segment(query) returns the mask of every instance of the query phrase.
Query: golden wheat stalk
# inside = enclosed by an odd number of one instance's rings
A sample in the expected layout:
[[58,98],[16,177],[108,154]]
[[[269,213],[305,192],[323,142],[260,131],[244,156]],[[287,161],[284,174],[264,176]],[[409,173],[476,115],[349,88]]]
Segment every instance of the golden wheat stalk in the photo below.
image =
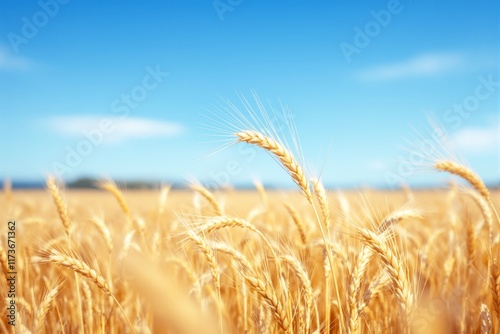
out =
[[471,190],[472,191],[467,191],[466,194],[473,198],[473,199],[481,210],[483,217],[484,220],[488,229],[488,244],[490,247],[493,243],[493,215],[491,207],[488,206],[488,204],[485,199],[476,192]]
[[36,333],[45,333],[44,321],[51,307],[53,301],[59,292],[62,285],[60,284],[50,290],[43,299],[40,304],[37,310],[35,320],[35,325]]
[[104,240],[108,249],[108,253],[112,253],[113,249],[113,241],[109,229],[103,219],[95,217],[91,219],[90,218],[90,222],[94,224],[94,225],[97,229]]
[[434,166],[437,170],[450,173],[458,176],[465,180],[485,198],[489,203],[490,199],[490,193],[489,191],[479,176],[469,168],[455,162],[451,161],[439,161],[434,164]]
[[493,260],[490,266],[490,288],[492,299],[493,308],[495,312],[497,318],[500,319],[500,269],[497,263],[497,259]]
[[268,207],[269,203],[268,197],[265,189],[264,186],[261,181],[257,180],[254,180],[254,184],[256,189],[258,192],[260,197],[263,204],[266,208]]
[[69,237],[71,222],[68,213],[67,205],[62,196],[60,190],[55,181],[55,179],[50,175],[47,180],[46,185],[52,197],[60,218],[65,230],[65,232]]
[[374,280],[365,290],[361,299],[358,304],[357,313],[360,318],[365,309],[369,304],[372,299],[378,294],[382,292],[382,291],[389,282],[389,277],[385,274]]
[[488,308],[483,302],[480,306],[481,329],[481,334],[491,334],[492,332],[492,321],[490,313]]
[[198,277],[193,269],[189,264],[187,261],[177,257],[170,257],[165,261],[168,262],[177,264],[182,270],[183,270],[190,280],[193,286],[193,290],[195,294],[195,298],[199,304],[202,302],[202,295],[201,290],[202,292],[201,286],[199,283]]
[[228,227],[237,227],[247,229],[259,235],[267,245],[271,251],[276,262],[279,271],[280,266],[279,259],[276,253],[275,249],[266,236],[251,223],[243,219],[238,218],[234,217],[223,216],[221,217],[217,217],[210,219],[205,223],[201,225],[194,230],[199,234],[209,234],[217,230]]
[[210,268],[213,280],[216,288],[218,300],[219,316],[219,322],[221,330],[223,330],[222,309],[221,287],[220,272],[217,263],[215,255],[213,251],[209,246],[206,241],[193,231],[188,231],[188,238],[194,242],[202,252],[205,256]]
[[407,323],[409,321],[413,312],[414,304],[414,298],[410,288],[411,286],[409,282],[403,266],[393,252],[378,235],[366,229],[363,228],[358,231],[362,241],[376,253],[379,255],[387,270],[392,283],[397,300],[402,312],[405,315]]
[[7,254],[1,245],[0,246],[0,260],[3,273],[6,281],[9,279],[9,275],[8,273],[12,271],[9,268],[8,262],[8,258]]
[[115,182],[111,181],[104,181],[98,183],[98,188],[102,189],[107,191],[114,196],[120,207],[126,216],[127,220],[128,227],[132,226],[133,219],[132,218],[130,209],[121,190],[118,187]]
[[213,209],[215,213],[215,215],[220,216],[223,214],[222,209],[220,205],[216,199],[213,193],[211,192],[206,188],[200,184],[196,183],[195,183],[191,185],[191,189],[197,192],[198,193],[209,202]]
[[284,255],[280,257],[293,269],[293,270],[301,282],[303,286],[304,292],[304,297],[306,305],[305,314],[304,313],[305,321],[305,333],[309,333],[310,323],[312,310],[313,298],[313,293],[311,281],[307,272],[300,261],[294,257],[290,255]]
[[307,243],[307,235],[306,233],[304,224],[299,214],[295,208],[289,203],[284,204],[296,226],[299,232],[300,237],[303,245],[305,246]]
[[41,262],[47,262],[71,269],[74,272],[86,278],[92,282],[98,287],[107,295],[112,298],[117,305],[121,311],[129,326],[132,332],[135,333],[136,332],[125,312],[118,301],[112,293],[109,285],[105,278],[99,274],[86,263],[83,261],[69,256],[52,249],[47,258],[42,259]]
[[299,187],[308,201],[312,203],[312,197],[308,181],[302,168],[298,162],[297,162],[292,153],[276,140],[259,132],[252,130],[245,130],[247,131],[242,131],[235,134],[239,141],[255,145],[264,149],[270,152],[280,161],[294,181]]
[[81,281],[83,295],[85,303],[84,305],[85,307],[85,312],[84,314],[85,318],[85,322],[88,328],[89,328],[89,332],[93,332],[93,325],[94,321],[93,316],[93,303],[91,291],[90,286],[86,283],[85,279]]
[[[355,262],[349,286],[349,326],[348,326],[350,333],[359,333],[360,319],[359,305],[360,301],[358,300],[361,289],[362,281],[369,264],[374,254],[372,249],[365,245],[359,254]],[[404,219],[417,218],[422,218],[415,210],[398,210],[388,215],[379,225],[377,229],[377,233],[382,241],[385,241],[392,236],[392,232],[396,225]]]
[[254,267],[246,257],[244,254],[232,247],[224,243],[218,242],[210,242],[209,245],[214,250],[227,254],[232,258],[237,261],[237,262],[245,272],[255,274]]
[[286,333],[291,333],[290,328],[290,324],[288,316],[286,311],[282,304],[278,299],[274,290],[267,284],[262,280],[248,275],[244,275],[245,279],[253,290],[261,297],[269,308],[274,318],[278,324],[281,329]]
[[105,293],[110,296],[112,295],[109,285],[105,279],[87,264],[83,261],[69,256],[52,249],[46,260],[42,260],[42,262],[49,262],[60,266],[69,268],[75,272],[88,279],[95,284]]
[[314,191],[318,199],[319,204],[322,211],[324,222],[325,227],[328,232],[330,225],[330,213],[328,199],[326,190],[324,187],[323,183],[318,179],[311,179],[313,186]]

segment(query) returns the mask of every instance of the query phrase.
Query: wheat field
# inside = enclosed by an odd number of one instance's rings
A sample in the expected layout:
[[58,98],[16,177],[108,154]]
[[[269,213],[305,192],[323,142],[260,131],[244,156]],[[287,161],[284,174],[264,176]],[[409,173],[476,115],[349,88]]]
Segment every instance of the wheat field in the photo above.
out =
[[436,160],[431,168],[455,177],[447,190],[412,191],[408,186],[398,191],[359,190],[355,191],[328,191],[319,179],[309,177],[290,149],[269,133],[247,130],[234,133],[240,144],[253,145],[270,153],[298,187],[298,191],[269,191],[259,182],[255,182],[255,190],[209,189],[193,180],[187,190],[173,190],[167,185],[149,191],[127,191],[109,179],[96,184],[98,191],[68,191],[51,176],[47,177],[45,191],[13,191],[7,181],[2,202],[5,225],[0,251],[5,302],[1,324],[1,332],[38,333],[492,333],[499,330],[500,302],[500,269],[498,265],[500,246],[500,221],[497,213],[500,194],[489,190],[473,169],[453,160]]
[[[9,326],[4,306],[1,332],[38,333],[232,333],[491,333],[498,332],[500,309],[500,272],[498,266],[499,224],[491,203],[500,203],[499,192],[487,193],[489,201],[474,189],[454,184],[447,190],[405,191],[326,191],[317,180],[309,180],[310,195],[293,191],[268,191],[258,184],[256,190],[209,190],[195,183],[190,190],[170,190],[168,185],[157,190],[127,191],[108,181],[99,184],[101,190],[69,191],[49,177],[46,191],[4,191],[2,202],[2,221],[16,219],[17,306],[15,327]],[[1,261],[4,274],[8,277],[6,227],[2,233]],[[5,297],[7,285],[3,279],[0,286]]]

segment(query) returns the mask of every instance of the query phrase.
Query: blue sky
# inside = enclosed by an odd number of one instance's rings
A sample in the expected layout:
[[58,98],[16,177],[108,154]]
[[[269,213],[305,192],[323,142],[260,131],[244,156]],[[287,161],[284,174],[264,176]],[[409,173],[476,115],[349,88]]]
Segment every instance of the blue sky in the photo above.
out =
[[288,105],[296,124],[307,170],[312,174],[321,174],[325,183],[331,186],[391,186],[397,181],[415,185],[446,181],[446,177],[421,172],[418,161],[405,170],[405,163],[415,157],[403,149],[405,139],[418,139],[415,130],[425,135],[429,133],[428,113],[434,115],[449,133],[449,142],[487,182],[500,182],[499,91],[498,51],[500,9],[497,1],[458,1],[452,2],[410,1],[290,1],[279,3],[257,0],[185,1],[122,1],[117,5],[111,1],[52,0],[26,1],[2,0],[0,4],[1,153],[0,177],[16,180],[37,180],[57,171],[68,181],[82,176],[144,179],[174,182],[195,178],[207,183],[246,184],[257,178],[268,184],[293,187],[286,174],[266,153],[235,145],[217,154],[220,131],[212,131],[203,125],[206,114],[230,118],[214,106],[223,99],[239,104],[238,93],[252,99],[252,91],[279,110],[280,104]]

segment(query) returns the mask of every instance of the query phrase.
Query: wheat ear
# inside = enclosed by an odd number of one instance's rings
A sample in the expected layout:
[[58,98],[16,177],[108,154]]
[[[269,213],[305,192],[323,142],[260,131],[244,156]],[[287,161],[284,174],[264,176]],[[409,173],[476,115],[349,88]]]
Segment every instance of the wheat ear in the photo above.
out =
[[90,286],[85,282],[87,281],[83,280],[81,282],[84,299],[86,303],[85,304],[85,322],[87,323],[89,330],[89,332],[93,332],[93,303],[91,291]]
[[238,218],[234,217],[223,216],[210,219],[205,223],[201,225],[196,229],[197,233],[202,234],[209,234],[217,230],[228,227],[237,227],[247,229],[258,234],[262,238],[269,248],[277,262],[278,268],[280,268],[279,259],[272,245],[262,232],[257,229],[253,224],[243,219]]
[[384,275],[373,281],[364,292],[363,295],[358,304],[358,308],[357,310],[360,317],[363,314],[364,310],[369,304],[373,297],[382,291],[383,289],[387,284],[389,280],[389,278],[384,272]]
[[490,247],[493,243],[493,215],[492,210],[488,205],[488,204],[482,196],[476,192],[471,190],[472,191],[467,191],[467,195],[471,196],[481,210],[482,214],[488,229],[488,240]]
[[107,191],[114,196],[120,207],[126,216],[128,225],[131,226],[133,221],[130,209],[127,203],[123,194],[118,187],[115,182],[111,181],[104,181],[99,183],[98,182],[98,187],[102,189]]
[[254,185],[260,196],[261,200],[265,207],[268,207],[269,201],[268,202],[268,197],[265,189],[264,186],[261,181],[257,180],[254,180]]
[[458,176],[465,180],[485,198],[489,203],[490,199],[490,193],[489,191],[479,176],[469,168],[455,162],[451,161],[439,161],[434,164],[434,166],[437,170],[450,173]]
[[280,327],[286,334],[290,333],[290,325],[287,313],[281,302],[278,299],[274,291],[270,286],[260,279],[251,276],[245,275],[243,276],[253,290],[262,298],[270,309],[273,316]]
[[234,248],[224,243],[216,242],[210,242],[209,245],[211,248],[220,252],[227,254],[237,261],[244,271],[253,274],[255,273],[253,266],[243,253],[242,253]]
[[311,179],[311,181],[313,185],[314,191],[316,195],[322,211],[324,222],[325,227],[328,232],[330,225],[330,213],[328,200],[327,193],[322,182],[318,179]]
[[59,292],[61,287],[61,283],[49,291],[42,301],[37,310],[36,314],[35,323],[36,333],[45,333],[44,321],[51,307],[53,301]]
[[178,265],[186,274],[191,281],[195,295],[196,300],[200,303],[202,302],[201,286],[199,283],[198,277],[192,267],[184,260],[180,258],[176,257],[171,257],[166,260],[166,262],[174,263]]
[[255,145],[264,149],[270,152],[280,161],[294,181],[302,191],[308,201],[312,203],[312,197],[308,181],[302,168],[296,160],[291,152],[276,140],[261,133],[253,130],[245,130],[247,131],[242,131],[235,134],[238,138],[239,141]]
[[492,322],[491,315],[486,305],[482,303],[480,307],[481,328],[481,334],[491,334],[492,332]]
[[359,233],[362,241],[376,253],[379,255],[389,274],[392,284],[394,287],[396,297],[399,305],[406,318],[408,322],[413,312],[414,300],[413,295],[410,290],[410,285],[408,279],[400,262],[389,247],[388,247],[378,235],[364,228],[359,230]]
[[307,244],[307,235],[306,233],[304,224],[299,214],[295,209],[290,203],[286,203],[284,204],[296,226],[299,232],[301,240],[304,246]]
[[95,225],[105,242],[109,253],[112,253],[113,249],[113,241],[111,235],[111,234],[103,219],[102,219],[95,217],[90,220],[94,225]]
[[202,252],[205,256],[209,265],[211,272],[216,288],[218,300],[219,316],[219,320],[221,331],[223,330],[222,311],[221,285],[220,278],[220,273],[215,256],[213,251],[208,245],[206,241],[193,231],[188,231],[188,238],[194,242]]
[[60,219],[64,227],[66,235],[70,235],[69,234],[71,223],[69,217],[66,203],[61,195],[59,187],[57,186],[54,178],[51,175],[47,180],[46,185],[52,197],[54,203],[58,212]]
[[105,279],[93,269],[83,261],[69,256],[52,249],[48,257],[45,261],[61,266],[66,267],[71,269],[82,276],[87,278],[95,284],[104,292],[108,295],[112,296],[109,285]]
[[305,318],[305,329],[304,333],[309,333],[310,324],[312,308],[313,300],[313,294],[311,281],[307,272],[304,268],[300,261],[294,257],[289,255],[283,255],[281,258],[291,267],[301,282],[303,286],[304,290],[304,298],[306,303]]
[[11,271],[9,268],[8,262],[8,258],[7,254],[1,245],[0,246],[0,260],[3,273],[6,281],[10,280],[9,279],[9,274],[7,274]]
[[[353,271],[351,275],[351,280],[349,286],[349,327],[350,333],[355,333],[359,332],[360,320],[359,304],[358,297],[360,293],[362,281],[369,264],[373,256],[373,250],[365,245],[362,249],[355,263]],[[421,218],[414,210],[399,210],[387,216],[379,225],[377,229],[377,232],[381,239],[383,241],[392,236],[392,231],[396,225],[404,219],[411,218]]]
[[500,269],[497,264],[496,260],[493,260],[490,266],[490,289],[492,297],[492,301],[494,312],[495,310],[496,317],[500,319]]
[[52,249],[50,253],[47,258],[42,260],[42,262],[47,262],[55,264],[60,266],[69,268],[75,272],[88,279],[96,285],[106,294],[113,299],[121,311],[127,322],[132,332],[136,334],[136,332],[125,312],[118,301],[111,292],[109,285],[105,279],[93,269],[83,261],[69,256]]
[[195,183],[191,185],[191,189],[197,192],[198,193],[209,202],[215,212],[216,215],[218,216],[222,215],[222,209],[220,205],[216,199],[215,198],[214,194],[211,192],[206,188],[200,184]]

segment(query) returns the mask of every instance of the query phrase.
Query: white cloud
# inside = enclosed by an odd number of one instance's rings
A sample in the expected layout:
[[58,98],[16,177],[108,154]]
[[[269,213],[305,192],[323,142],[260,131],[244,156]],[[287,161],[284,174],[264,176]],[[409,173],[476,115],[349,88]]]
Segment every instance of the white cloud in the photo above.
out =
[[23,57],[12,54],[7,48],[0,46],[0,70],[25,70],[29,68],[32,64],[29,60]]
[[451,143],[454,148],[460,152],[472,154],[478,154],[493,153],[497,152],[500,146],[500,128],[493,126],[494,127],[482,128],[464,128],[451,136]]
[[462,68],[464,66],[466,57],[462,54],[458,53],[429,53],[425,54],[419,55],[410,59],[399,62],[377,66],[363,70],[357,73],[357,78],[366,81],[377,81],[398,79],[408,77],[429,76],[443,73]]
[[[90,131],[95,130],[99,130],[104,133],[103,140],[106,142],[117,142],[137,138],[166,137],[172,137],[180,135],[184,132],[184,127],[178,123],[142,118],[129,118],[88,116],[64,116],[51,119],[49,123],[51,130],[56,133],[68,136],[77,136],[81,137]],[[102,131],[102,122],[107,122],[111,130],[106,133]]]

